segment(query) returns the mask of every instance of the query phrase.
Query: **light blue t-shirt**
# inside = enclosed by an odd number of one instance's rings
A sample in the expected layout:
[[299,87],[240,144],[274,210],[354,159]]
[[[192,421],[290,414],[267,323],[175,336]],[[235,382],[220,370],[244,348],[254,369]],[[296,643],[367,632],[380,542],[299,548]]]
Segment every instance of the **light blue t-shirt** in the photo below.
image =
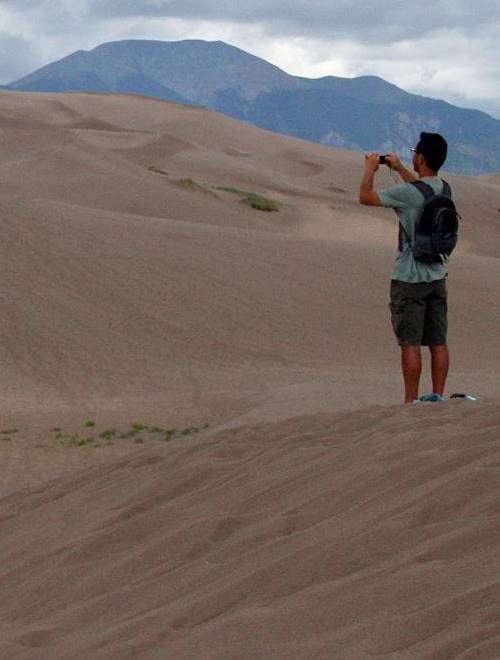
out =
[[[409,183],[404,183],[379,192],[378,195],[382,206],[394,209],[409,238],[413,241],[415,232],[415,225],[424,203],[424,198],[421,192],[414,186]],[[429,282],[444,278],[447,274],[446,264],[425,264],[415,260],[409,243],[404,233],[401,232],[402,243],[401,248],[398,252],[392,274],[392,279],[410,283]],[[442,180],[437,177],[422,177],[422,181],[430,185],[437,194],[441,193],[443,188]]]

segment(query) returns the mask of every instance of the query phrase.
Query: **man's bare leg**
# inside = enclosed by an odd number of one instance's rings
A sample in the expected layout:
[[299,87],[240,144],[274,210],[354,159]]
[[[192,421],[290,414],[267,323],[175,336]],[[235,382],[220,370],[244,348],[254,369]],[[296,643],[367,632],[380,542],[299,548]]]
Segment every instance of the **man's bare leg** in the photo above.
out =
[[447,377],[449,368],[449,353],[446,345],[438,345],[429,347],[431,355],[431,372],[432,376],[433,392],[442,396],[444,392]]
[[418,398],[419,382],[422,368],[421,351],[419,346],[401,346],[401,360],[405,391],[405,403],[411,403]]

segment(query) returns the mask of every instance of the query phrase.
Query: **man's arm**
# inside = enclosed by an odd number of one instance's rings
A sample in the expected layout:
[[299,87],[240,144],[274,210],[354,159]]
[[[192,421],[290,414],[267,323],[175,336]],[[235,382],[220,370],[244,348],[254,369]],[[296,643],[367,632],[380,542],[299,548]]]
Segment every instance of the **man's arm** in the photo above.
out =
[[360,204],[374,206],[381,206],[381,202],[377,193],[373,190],[374,176],[379,167],[379,154],[370,153],[365,156],[365,172],[361,183],[359,195]]

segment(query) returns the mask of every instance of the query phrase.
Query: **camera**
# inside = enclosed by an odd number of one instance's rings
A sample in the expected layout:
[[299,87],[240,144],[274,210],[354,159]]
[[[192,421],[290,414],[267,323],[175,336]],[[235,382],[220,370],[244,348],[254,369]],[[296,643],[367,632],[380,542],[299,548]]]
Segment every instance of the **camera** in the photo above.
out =
[[381,155],[379,158],[379,164],[388,164],[386,160],[387,156],[387,154],[385,155]]

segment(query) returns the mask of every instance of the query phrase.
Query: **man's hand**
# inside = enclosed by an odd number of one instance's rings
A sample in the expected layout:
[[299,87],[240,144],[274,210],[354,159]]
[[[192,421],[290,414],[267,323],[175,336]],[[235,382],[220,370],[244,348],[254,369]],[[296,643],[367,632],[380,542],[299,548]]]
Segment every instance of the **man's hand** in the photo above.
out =
[[386,162],[390,169],[398,173],[404,182],[409,182],[413,181],[417,179],[400,161],[396,154],[392,153],[386,155]]
[[386,162],[390,169],[395,170],[393,171],[399,172],[399,171],[403,166],[397,155],[393,153],[390,153],[386,155]]

